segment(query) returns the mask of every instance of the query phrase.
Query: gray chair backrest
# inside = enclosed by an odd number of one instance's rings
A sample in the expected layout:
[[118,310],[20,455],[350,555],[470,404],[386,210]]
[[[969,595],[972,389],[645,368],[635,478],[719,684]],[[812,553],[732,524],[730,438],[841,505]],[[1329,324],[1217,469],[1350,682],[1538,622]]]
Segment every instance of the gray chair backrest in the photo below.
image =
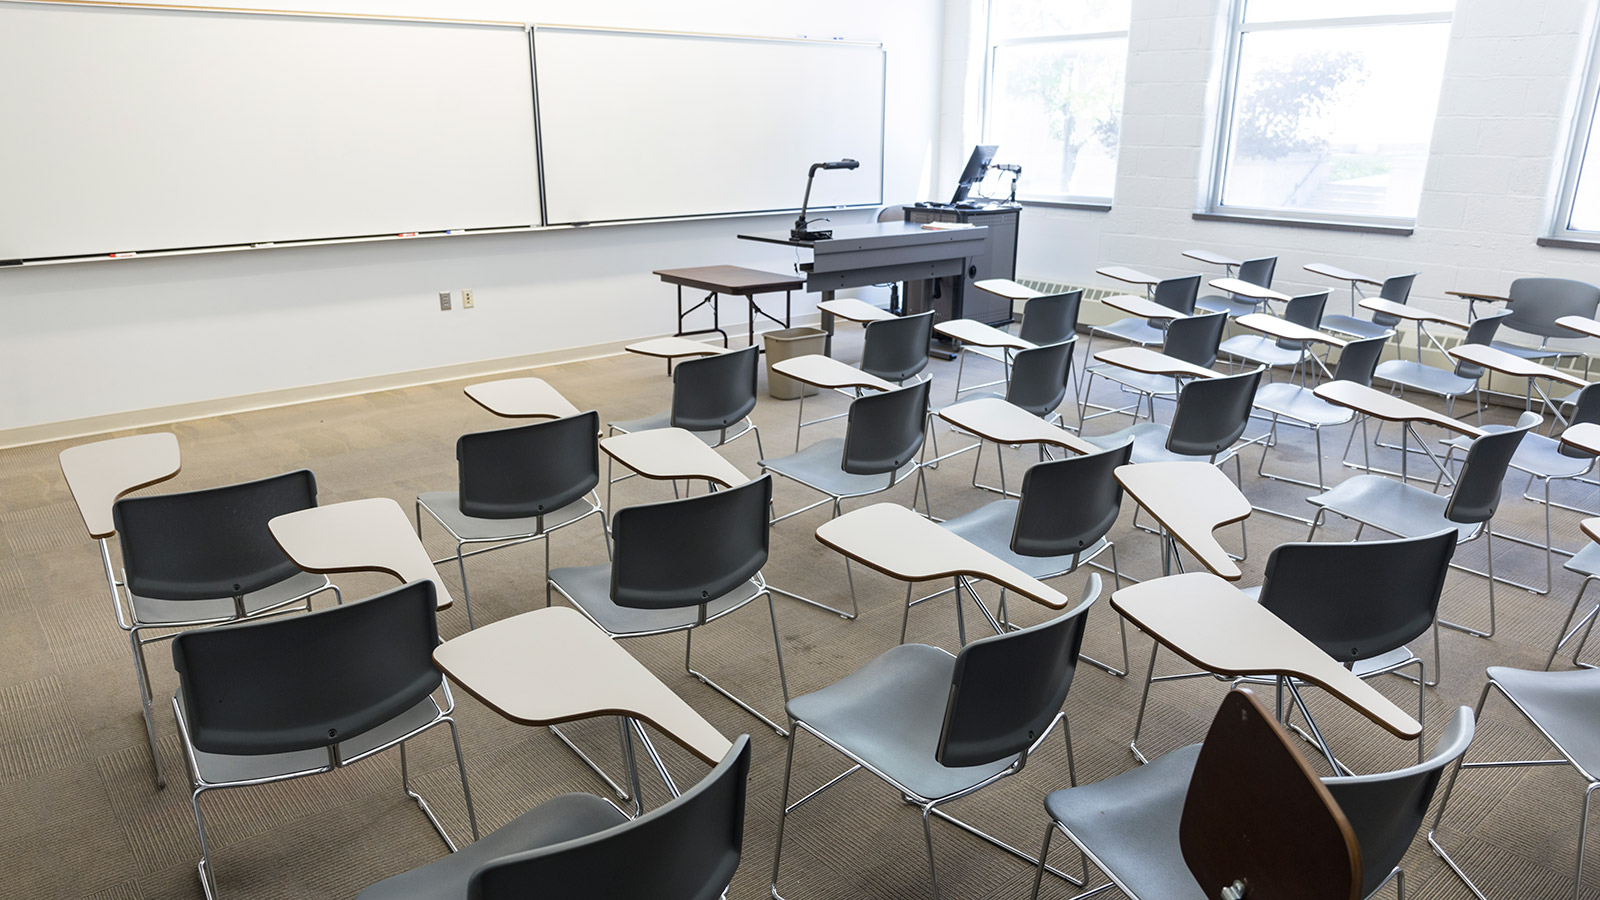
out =
[[1041,462],[1026,469],[1010,544],[1012,551],[1024,556],[1051,557],[1080,553],[1091,547],[1107,534],[1118,518],[1123,491],[1113,474],[1116,467],[1129,464],[1133,441],[1130,437],[1122,445],[1091,454]]
[[1220,341],[1227,324],[1227,315],[1224,311],[1191,316],[1173,320],[1168,324],[1162,353],[1208,369],[1216,362]]
[[1341,663],[1375,657],[1401,647],[1426,632],[1434,620],[1456,541],[1456,529],[1445,529],[1431,535],[1400,539],[1343,543],[1318,542],[1282,544],[1273,549],[1267,561],[1260,597],[1261,604]]
[[1334,380],[1348,381],[1370,387],[1376,366],[1391,335],[1382,335],[1350,342],[1341,349],[1339,359],[1334,372]]
[[1600,305],[1600,288],[1588,283],[1569,279],[1541,277],[1528,277],[1514,280],[1508,292],[1510,317],[1505,322],[1506,328],[1543,337],[1572,337],[1574,333],[1554,323],[1557,318],[1569,315],[1594,318]]
[[712,431],[727,428],[745,418],[756,405],[759,348],[755,345],[721,354],[679,362],[673,373],[673,396],[670,414],[670,425],[693,431]]
[[313,472],[303,469],[257,480],[188,492],[123,498],[113,505],[113,519],[119,538],[128,590],[139,596],[166,600],[199,600],[241,596],[284,580],[302,571],[273,540],[267,523],[276,516],[316,506],[317,490]]
[[1100,578],[1097,572],[1090,575],[1081,604],[1052,620],[1026,629],[977,640],[965,646],[957,656],[941,734],[934,754],[944,767],[979,766],[1026,752],[1044,733],[1064,705],[1077,666],[1088,611],[1100,592]]
[[770,546],[771,475],[765,475],[737,487],[671,501],[629,506],[615,512],[612,523],[613,556],[609,597],[620,606],[641,609],[666,609],[697,606],[722,596],[754,576],[767,562]]
[[[1327,289],[1318,292],[1293,297],[1286,303],[1283,318],[1288,321],[1306,328],[1315,329],[1319,327],[1330,293]],[[1293,350],[1301,349],[1303,345],[1299,342],[1281,340],[1276,343],[1284,349]]]
[[859,368],[868,373],[892,382],[898,383],[922,371],[928,363],[929,342],[932,336],[933,310],[921,313],[870,322],[866,325],[862,357]]
[[922,447],[931,379],[891,391],[870,394],[854,399],[849,408],[841,467],[848,474],[868,475],[893,474],[915,458]]
[[1083,293],[1082,288],[1067,292],[1030,298],[1024,305],[1022,322],[1019,331],[1019,337],[1037,345],[1058,343],[1075,335],[1078,323]]
[[470,877],[466,892],[467,900],[507,900],[537,897],[558,897],[567,900],[606,900],[647,897],[656,900],[715,900],[723,894],[740,863],[751,753],[749,735],[740,735],[720,763],[705,778],[678,797],[637,818],[588,836],[496,859],[481,866]]
[[431,660],[438,641],[435,584],[424,579],[364,599],[301,615],[276,617],[188,631],[175,637],[172,652],[192,744],[203,752],[236,755],[262,755],[324,748],[371,730],[419,704],[441,685],[442,676]]
[[880,223],[889,222],[900,222],[904,220],[904,210],[907,204],[895,204],[883,207],[877,214],[876,221]]
[[1526,434],[1543,422],[1538,413],[1524,412],[1515,428],[1486,434],[1472,440],[1445,510],[1446,518],[1453,522],[1468,524],[1488,522],[1495,514],[1501,495],[1502,483],[1512,457]]
[[1359,896],[1367,897],[1388,877],[1404,856],[1416,836],[1444,770],[1464,754],[1475,734],[1475,719],[1471,708],[1459,707],[1438,741],[1430,758],[1421,764],[1386,773],[1323,778],[1323,783],[1343,811],[1358,842],[1362,866],[1362,886]]
[[1212,457],[1231,446],[1242,434],[1247,425],[1263,366],[1233,375],[1196,379],[1183,383],[1166,441],[1166,448],[1174,453],[1192,456]]
[[[1379,297],[1396,303],[1403,304],[1407,303],[1415,279],[1418,273],[1412,273],[1386,278],[1380,289]],[[1397,317],[1382,313],[1375,312],[1372,317],[1373,322],[1385,327],[1394,328],[1399,325],[1401,320]]]
[[[1479,317],[1470,324],[1462,341],[1463,344],[1474,344],[1489,345],[1501,324],[1511,314],[1508,310]],[[1458,361],[1453,369],[1459,377],[1475,379],[1480,377],[1485,371],[1483,367],[1463,361]]]
[[599,481],[597,436],[599,427],[599,413],[592,411],[559,419],[503,429],[462,435],[457,442],[459,509],[465,515],[492,520],[541,516],[561,508],[592,490]]
[[1076,335],[1062,342],[1019,351],[1014,356],[1006,392],[1006,401],[1039,416],[1046,416],[1055,411],[1065,397],[1067,388],[1066,384],[1076,342]]
[[1152,300],[1187,316],[1193,314],[1201,280],[1201,274],[1162,279],[1155,285]]
[[1277,255],[1246,260],[1238,266],[1237,277],[1241,280],[1265,288],[1270,288],[1278,259]]
[[[1571,425],[1600,422],[1600,382],[1594,382],[1581,389],[1575,400],[1575,410],[1569,419]],[[1561,442],[1557,448],[1563,455],[1576,458],[1593,458],[1593,454]]]

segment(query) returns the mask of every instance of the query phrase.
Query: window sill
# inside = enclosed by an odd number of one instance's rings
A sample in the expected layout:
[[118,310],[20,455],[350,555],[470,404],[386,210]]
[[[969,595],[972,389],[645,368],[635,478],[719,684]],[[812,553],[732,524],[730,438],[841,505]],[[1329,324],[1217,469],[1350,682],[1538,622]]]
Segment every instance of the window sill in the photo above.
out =
[[1194,220],[1244,223],[1264,225],[1404,236],[1411,236],[1415,230],[1413,225],[1383,225],[1368,223],[1335,221],[1249,214],[1204,212],[1197,211],[1192,214]]
[[1111,201],[1082,201],[1035,199],[1021,198],[1019,202],[1025,207],[1035,207],[1067,209],[1101,212],[1109,212],[1112,208]]
[[1600,250],[1600,235],[1593,238],[1581,238],[1565,236],[1542,236],[1536,239],[1537,246],[1546,247],[1583,250]]

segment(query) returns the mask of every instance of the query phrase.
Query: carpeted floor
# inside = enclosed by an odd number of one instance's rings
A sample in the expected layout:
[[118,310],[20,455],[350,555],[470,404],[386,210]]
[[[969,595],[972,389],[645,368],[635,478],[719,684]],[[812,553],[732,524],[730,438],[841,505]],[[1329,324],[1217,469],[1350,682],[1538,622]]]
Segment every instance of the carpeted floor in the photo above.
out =
[[[116,628],[95,550],[58,469],[59,443],[0,451],[0,863],[8,897],[197,898],[197,844],[169,700],[176,681],[165,645],[152,648],[161,751],[173,784],[155,789],[126,636]],[[409,510],[417,492],[454,488],[457,435],[508,425],[468,400],[454,382],[173,425],[184,455],[181,475],[153,490],[195,489],[307,467],[317,474],[321,503],[387,495]],[[219,888],[232,900],[348,897],[375,880],[437,858],[444,848],[400,787],[398,755],[391,752],[330,776],[211,794],[205,798]],[[1582,781],[1567,768],[1466,772],[1442,835],[1495,898],[1558,897],[1569,893]],[[783,888],[789,898],[912,898],[929,893],[919,816],[882,782],[858,773],[795,814],[788,823]],[[558,792],[604,790],[598,780],[546,731],[513,725],[458,691],[459,719],[479,820],[487,831]],[[904,586],[857,567],[863,614],[853,622],[781,597],[777,609],[791,689],[798,694],[828,685],[897,643]],[[629,640],[625,646],[729,736],[750,731],[755,740],[744,857],[729,896],[763,897],[770,874],[784,744],[775,734],[683,672],[681,636]],[[1476,703],[1486,664],[1540,668],[1580,579],[1558,568],[1551,596],[1500,587],[1500,633],[1490,641],[1444,631],[1444,681],[1426,696],[1430,742],[1455,705]],[[1080,782],[1103,779],[1133,766],[1128,746],[1141,685],[1083,666],[1068,698]],[[637,418],[666,408],[671,388],[660,361],[625,355],[537,370],[580,408],[597,408],[603,421]],[[708,627],[696,641],[697,664],[775,717],[782,708],[765,609],[754,605]],[[1025,848],[1036,848],[1043,835],[1042,795],[1068,783],[1063,743],[1052,739],[1020,774],[951,808]],[[843,560],[812,537],[827,513],[822,508],[775,525],[767,577],[775,585],[836,603],[847,601]],[[1032,868],[948,826],[934,832],[946,897],[1026,897]],[[534,544],[469,560],[479,625],[541,604],[542,553]],[[1208,679],[1156,685],[1142,745],[1157,754],[1199,739],[1226,686]],[[1414,761],[1413,749],[1322,694],[1312,707],[1342,758],[1358,771],[1379,771]],[[413,777],[455,834],[466,833],[465,813],[445,732],[421,737],[412,755]],[[1491,703],[1472,754],[1526,757],[1544,752],[1537,734],[1501,704]],[[935,513],[954,516],[996,498],[969,485],[969,454],[929,474]],[[1415,900],[1469,896],[1419,837],[1406,861],[1408,891]],[[1250,518],[1244,585],[1256,584],[1272,546],[1306,537],[1305,525],[1259,513]],[[1131,503],[1113,531],[1125,574],[1142,580],[1160,574],[1156,539],[1131,527]],[[1245,450],[1245,490],[1255,504],[1309,516],[1305,489],[1261,480],[1253,472],[1261,449]],[[1442,606],[1448,618],[1484,622],[1488,587],[1481,577],[1453,571]],[[554,565],[594,564],[606,559],[598,525],[586,522],[556,534]],[[796,749],[796,790],[810,790],[844,769],[840,756],[804,737]],[[754,415],[769,454],[792,447],[795,404],[767,399],[764,393]],[[954,612],[947,599],[912,611],[909,639],[955,647]],[[1542,532],[1542,508],[1517,496],[1523,482],[1508,478],[1499,530],[1532,537]],[[1118,653],[1108,589],[1090,615],[1086,653],[1108,660]],[[615,771],[618,764],[613,720],[575,724],[570,734]],[[1304,476],[1314,472],[1308,435],[1289,429],[1272,465]],[[1542,553],[1501,542],[1496,569],[1522,579],[1542,577]],[[667,499],[668,485],[636,478],[616,486],[616,505]],[[667,763],[682,783],[700,778],[705,766],[662,738]],[[393,585],[381,575],[346,575],[335,579],[352,599]],[[1555,511],[1556,542],[1570,550],[1583,546],[1576,513]],[[934,404],[949,403],[956,364],[934,361]],[[723,451],[744,472],[756,473],[757,444],[745,438]],[[804,488],[779,480],[775,498],[780,514],[811,500]],[[1415,686],[1390,676],[1377,685],[1405,709],[1415,708]],[[1335,461],[1348,431],[1340,427],[1325,440],[1331,479],[1348,475]],[[1593,487],[1564,485],[1564,501],[1600,511]],[[460,605],[439,615],[445,638],[463,633],[466,614]],[[844,328],[835,355],[856,359],[861,331]],[[1005,450],[1013,484],[1034,454],[1023,448]],[[1133,634],[1133,671],[1143,674],[1151,641]],[[843,419],[806,430],[806,441],[842,433]],[[845,398],[826,394],[806,411],[844,411]],[[1044,611],[1011,603],[1015,620],[1042,622]],[[647,803],[662,803],[665,789],[646,771]],[[1091,421],[1089,434],[1124,426],[1126,418]],[[1483,548],[1462,547],[1456,558],[1481,566]],[[1058,587],[1077,597],[1086,577],[1060,578]],[[1354,527],[1335,521],[1325,539],[1349,539]],[[1075,855],[1058,841],[1054,861],[1076,867]],[[1046,897],[1069,897],[1066,884],[1046,881]],[[427,544],[437,557],[449,549],[431,528]],[[1220,530],[1224,545],[1239,550],[1239,530]],[[1157,672],[1179,672],[1177,660],[1164,653]],[[992,449],[983,457],[986,480],[996,477]],[[975,359],[967,377],[998,370]],[[1096,381],[1096,400],[1112,400],[1112,389]],[[1496,408],[1487,419],[1510,422],[1514,412]],[[1600,896],[1600,877],[1591,876],[1585,896]],[[908,503],[909,483],[887,496]],[[943,449],[961,439],[945,430]]]

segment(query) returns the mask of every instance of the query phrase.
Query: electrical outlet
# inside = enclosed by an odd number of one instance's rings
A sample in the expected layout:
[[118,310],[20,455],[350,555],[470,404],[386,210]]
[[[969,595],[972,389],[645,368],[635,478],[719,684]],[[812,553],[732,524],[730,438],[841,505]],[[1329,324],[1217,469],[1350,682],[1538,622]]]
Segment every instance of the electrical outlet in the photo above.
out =
[[443,291],[438,293],[440,311],[449,311],[451,308],[451,292],[447,291]]
[[462,305],[463,309],[470,309],[474,308],[474,297],[472,289],[462,289],[460,292],[462,300]]

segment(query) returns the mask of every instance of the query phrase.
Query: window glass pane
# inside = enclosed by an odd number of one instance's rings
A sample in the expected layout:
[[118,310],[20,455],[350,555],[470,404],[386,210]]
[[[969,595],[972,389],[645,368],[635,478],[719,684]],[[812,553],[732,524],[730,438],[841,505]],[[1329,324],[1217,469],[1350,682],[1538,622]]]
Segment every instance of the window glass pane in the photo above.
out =
[[1577,185],[1573,197],[1568,227],[1573,230],[1600,232],[1600,151],[1596,147],[1596,124],[1600,117],[1591,117],[1590,126]]
[[990,23],[990,41],[997,42],[1010,39],[1065,34],[1083,34],[1128,31],[1130,19],[1130,0],[1019,0],[993,0]]
[[1127,43],[1126,37],[1003,46],[995,48],[987,141],[999,143],[998,161],[1022,165],[1021,193],[1030,196],[1069,196],[1111,198],[1114,188]]
[[1252,32],[1242,37],[1221,205],[1342,214],[1415,218],[1443,74],[1449,24],[1406,25]]
[[1455,0],[1342,0],[1335,4],[1312,2],[1308,0],[1248,0],[1245,13],[1245,22],[1252,23],[1336,18],[1429,13],[1452,13]]

